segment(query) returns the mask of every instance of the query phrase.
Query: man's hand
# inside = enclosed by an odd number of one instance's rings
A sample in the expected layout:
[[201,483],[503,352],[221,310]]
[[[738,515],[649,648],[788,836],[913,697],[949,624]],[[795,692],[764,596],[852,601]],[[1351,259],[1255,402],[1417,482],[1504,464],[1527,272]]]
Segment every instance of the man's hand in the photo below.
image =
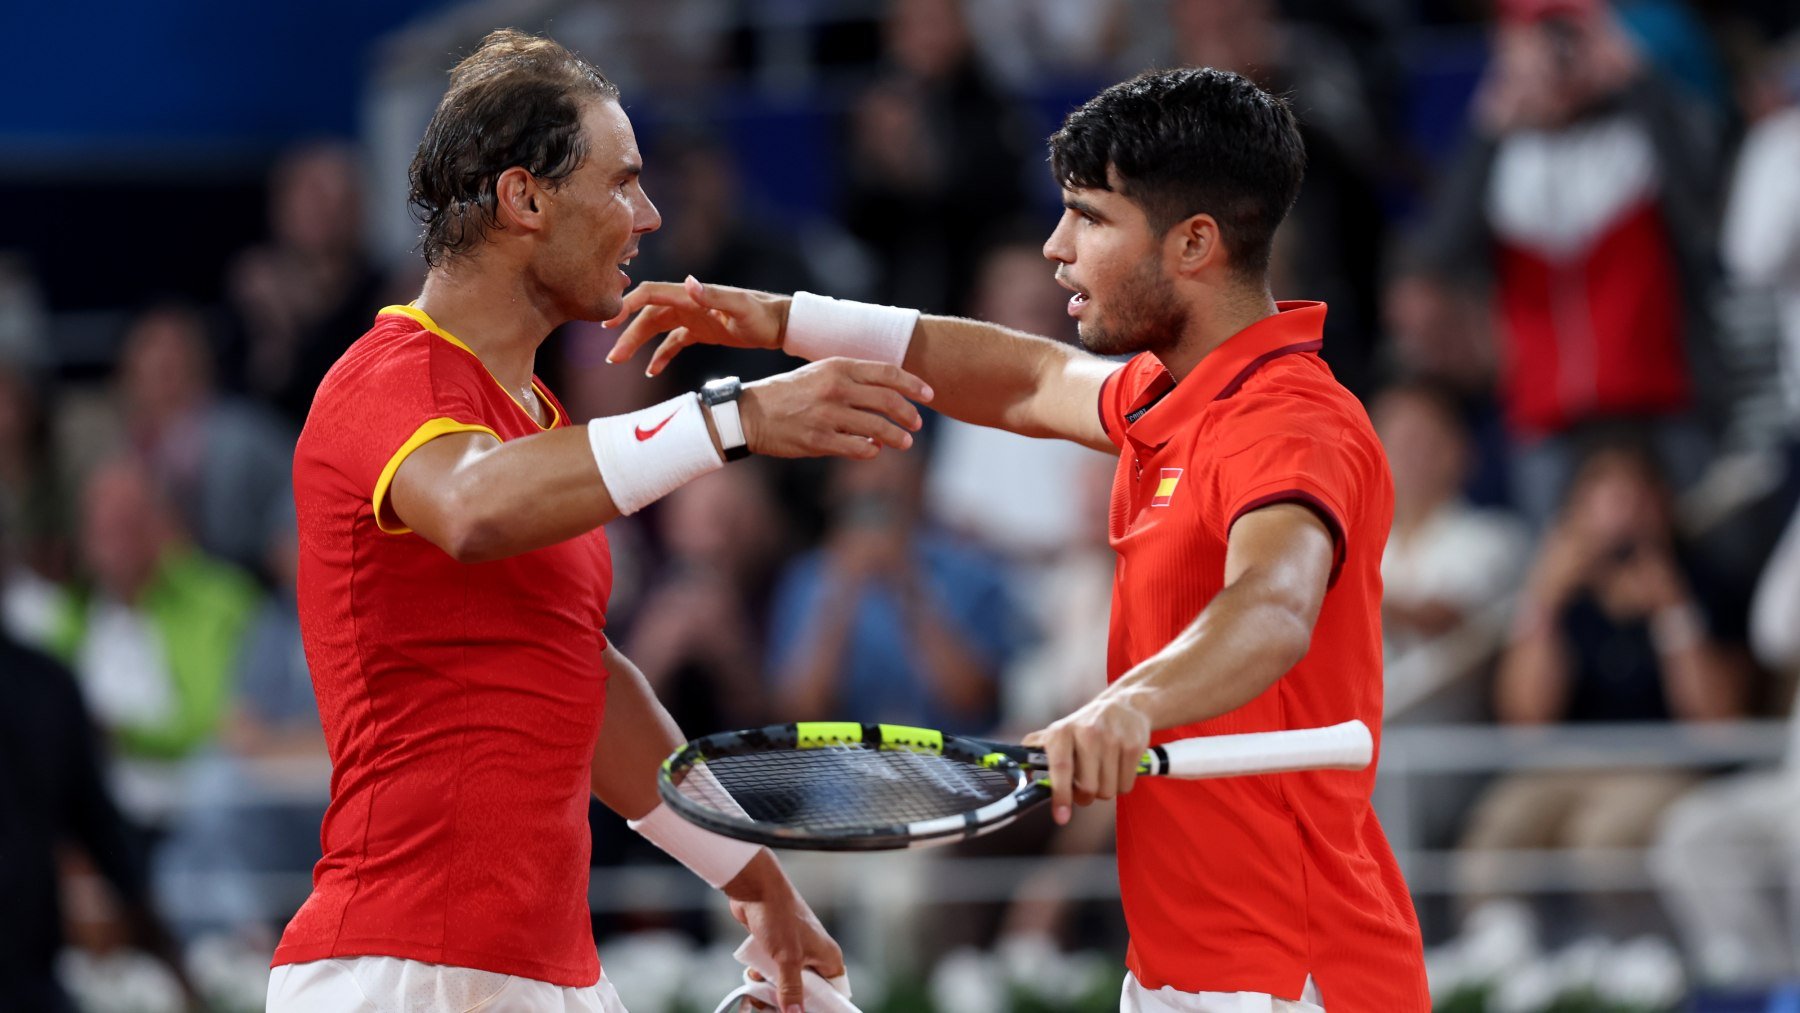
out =
[[689,275],[684,283],[644,282],[626,294],[620,314],[606,323],[610,328],[637,313],[606,358],[609,363],[624,362],[658,334],[668,334],[652,356],[645,376],[657,376],[685,346],[696,344],[780,350],[791,297],[717,285],[706,285]]
[[740,399],[740,411],[747,445],[753,453],[779,457],[837,456],[872,459],[883,446],[904,451],[912,445],[912,433],[922,426],[922,417],[910,401],[929,402],[934,394],[923,381],[893,365],[834,357],[746,385]]
[[1126,697],[1104,692],[1083,707],[1045,729],[1026,735],[1022,743],[1041,750],[1047,755],[1054,818],[1058,824],[1066,824],[1071,816],[1071,804],[1086,805],[1097,799],[1111,799],[1132,789],[1141,757],[1148,748],[1152,730],[1149,718]]
[[1588,535],[1565,522],[1546,535],[1525,583],[1526,597],[1531,603],[1550,610],[1557,610],[1590,579],[1608,546],[1605,540]]
[[778,996],[783,1013],[802,1013],[804,1000],[803,968],[811,968],[826,979],[845,973],[842,952],[795,889],[771,853],[764,850],[724,888],[733,916],[760,940],[778,967]]

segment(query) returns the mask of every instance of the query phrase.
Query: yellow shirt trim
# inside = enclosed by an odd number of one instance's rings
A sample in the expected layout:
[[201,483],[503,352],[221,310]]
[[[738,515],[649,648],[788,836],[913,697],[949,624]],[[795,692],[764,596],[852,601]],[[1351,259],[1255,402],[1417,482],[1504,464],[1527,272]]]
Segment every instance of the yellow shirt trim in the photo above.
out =
[[[403,315],[419,323],[424,329],[474,357],[480,362],[480,358],[467,344],[441,327],[424,311],[418,307],[408,304],[387,306],[378,311],[378,315]],[[502,384],[489,372],[490,377],[520,409],[535,427],[545,431],[556,428],[561,422],[561,417],[554,401],[534,378],[532,384],[542,403],[551,410],[552,417],[548,425],[540,424],[534,415]]]
[[441,436],[462,432],[482,432],[500,441],[498,434],[488,427],[441,417],[431,419],[422,424],[391,457],[380,472],[372,497],[375,521],[381,531],[391,534],[409,534],[412,529],[398,525],[390,527],[383,517],[383,507],[390,484],[401,463],[412,453],[426,443]]

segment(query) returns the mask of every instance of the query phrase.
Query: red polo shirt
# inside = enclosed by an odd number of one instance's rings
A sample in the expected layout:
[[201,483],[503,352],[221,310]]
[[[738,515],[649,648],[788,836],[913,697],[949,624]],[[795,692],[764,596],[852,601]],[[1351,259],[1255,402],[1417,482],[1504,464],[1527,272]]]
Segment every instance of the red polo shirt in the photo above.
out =
[[[1321,726],[1356,718],[1379,730],[1382,707],[1379,564],[1391,521],[1393,489],[1385,457],[1361,404],[1336,381],[1318,354],[1326,308],[1321,303],[1281,303],[1280,312],[1232,336],[1177,385],[1153,354],[1138,355],[1106,381],[1099,401],[1103,426],[1122,452],[1111,501],[1110,536],[1117,558],[1109,647],[1109,681],[1161,649],[1192,623],[1223,586],[1228,534],[1239,516],[1273,503],[1300,502],[1318,513],[1337,542],[1332,578],[1306,657],[1254,701],[1212,720],[1157,732],[1155,743],[1191,736]],[[1298,999],[1310,973],[1331,1013],[1422,1013],[1430,1008],[1416,918],[1404,883],[1369,802],[1376,772],[1367,770],[1192,781],[1144,779],[1118,805],[1118,861],[1131,943],[1127,964],[1143,986],[1188,991],[1253,992]]]
[[[542,549],[484,563],[462,564],[400,524],[385,502],[389,482],[408,454],[446,433],[480,431],[507,442],[544,431],[464,344],[414,307],[389,307],[324,377],[297,445],[293,472],[299,536],[299,619],[333,768],[312,893],[286,928],[274,964],[380,954],[527,977],[563,986],[592,986],[600,977],[588,903],[590,776],[605,701],[604,614],[612,579],[607,539],[599,529]],[[569,424],[560,404],[534,379],[539,398],[553,411],[549,429]]]

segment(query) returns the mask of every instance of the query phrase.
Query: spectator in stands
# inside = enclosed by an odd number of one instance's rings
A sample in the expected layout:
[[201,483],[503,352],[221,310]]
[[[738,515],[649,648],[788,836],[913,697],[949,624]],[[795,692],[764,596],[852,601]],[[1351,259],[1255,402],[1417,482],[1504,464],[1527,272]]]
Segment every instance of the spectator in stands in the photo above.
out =
[[[279,506],[266,569],[275,577],[275,589],[256,610],[234,663],[232,700],[224,715],[217,746],[191,765],[183,788],[188,804],[155,862],[165,909],[188,936],[225,930],[264,952],[274,949],[278,921],[304,900],[305,890],[282,889],[268,877],[283,875],[302,882],[319,856],[317,828],[324,814],[328,755],[301,638],[295,593],[298,547],[292,501]],[[181,888],[184,875],[209,875],[212,886],[204,892]]]
[[[1800,927],[1790,917],[1800,906],[1794,885],[1800,878],[1800,707],[1791,708],[1788,755],[1781,769],[1751,771],[1702,785],[1671,806],[1659,830],[1652,865],[1664,901],[1702,983],[1727,987],[1761,986],[1792,979],[1800,969]],[[1800,515],[1797,511],[1768,562],[1753,597],[1750,621],[1751,643],[1759,663],[1790,679],[1800,673]]]
[[1475,720],[1487,713],[1479,678],[1500,648],[1511,598],[1519,583],[1528,541],[1521,524],[1507,514],[1471,507],[1461,492],[1470,461],[1469,442],[1454,398],[1442,388],[1421,381],[1388,386],[1374,401],[1371,415],[1388,455],[1394,477],[1394,521],[1382,559],[1385,708],[1387,720]]
[[771,623],[769,668],[777,711],[792,720],[831,718],[916,724],[964,733],[982,732],[994,724],[998,677],[1015,644],[1015,623],[1001,572],[986,558],[920,525],[921,452],[917,446],[907,454],[884,455],[871,461],[836,462],[830,478],[831,521],[823,547],[796,558],[778,582]]
[[986,65],[1013,91],[1024,91],[1067,80],[1106,76],[1109,65],[1116,63],[1127,40],[1130,4],[1125,0],[964,0],[963,7],[972,35]]
[[205,323],[196,310],[181,305],[161,305],[139,314],[127,329],[118,370],[119,393],[125,417],[125,432],[130,444],[177,509],[181,522],[204,551],[255,573],[261,570],[270,536],[269,522],[277,505],[289,497],[293,436],[276,418],[257,405],[220,395],[214,385]]
[[[691,274],[706,280],[736,278],[728,284],[766,291],[818,290],[817,277],[802,255],[800,239],[776,222],[761,220],[748,209],[738,169],[731,153],[710,137],[693,133],[663,138],[648,155],[655,165],[658,205],[665,210],[665,224],[656,243],[645,244],[632,272],[646,278],[678,279]],[[747,350],[710,347],[691,349],[703,353],[687,364],[680,357],[658,378],[670,396],[720,376],[737,375],[746,380],[768,376],[783,369],[782,360]],[[610,346],[613,335],[605,335],[605,345]]]
[[1749,85],[1749,114],[1753,120],[1740,153],[1724,219],[1722,250],[1731,281],[1746,289],[1765,292],[1776,301],[1782,342],[1782,366],[1792,433],[1800,433],[1800,177],[1793,168],[1800,163],[1800,39],[1797,35],[1771,56]]
[[[1105,528],[1105,517],[1085,517],[1079,496],[1071,494],[1086,463],[1104,457],[1068,441],[1033,439],[997,429],[970,425],[944,416],[936,420],[926,483],[927,512],[934,521],[1020,564],[1047,563],[1060,555],[1064,547]],[[1074,341],[1073,322],[1066,312],[1067,293],[1058,286],[1043,257],[1041,234],[1027,241],[1021,236],[994,245],[982,258],[969,316],[1029,333]],[[1025,582],[1042,588],[1027,576]]]
[[282,156],[270,176],[268,242],[239,252],[228,270],[229,301],[235,320],[224,358],[226,385],[274,407],[296,427],[303,422],[319,381],[348,344],[363,331],[381,303],[381,279],[364,247],[360,170],[352,149],[338,143],[317,143],[295,149]]
[[76,1013],[57,977],[55,964],[63,946],[64,913],[59,894],[59,857],[73,844],[113,890],[130,930],[131,941],[158,956],[174,973],[191,1001],[194,996],[169,935],[149,901],[141,836],[126,822],[113,801],[103,770],[102,749],[73,677],[62,664],[20,645],[0,628],[0,685],[8,702],[0,711],[0,857],[0,963],[0,991],[6,1009],[30,1013]]
[[0,531],[7,532],[8,544],[0,545],[0,559],[10,560],[11,574],[0,573],[0,627],[22,641],[42,645],[51,625],[55,583],[68,577],[68,506],[61,478],[51,457],[50,417],[43,399],[44,383],[39,373],[24,362],[0,354]]
[[1241,73],[1272,93],[1290,95],[1306,149],[1308,170],[1299,198],[1277,236],[1270,287],[1275,298],[1317,298],[1329,304],[1323,354],[1339,379],[1354,392],[1366,397],[1371,386],[1372,336],[1377,323],[1380,266],[1387,223],[1381,209],[1380,184],[1396,164],[1377,100],[1353,53],[1339,35],[1283,18],[1275,0],[1168,0],[1166,20],[1138,51],[1132,73],[1145,66],[1209,66]]
[[1503,0],[1492,60],[1474,102],[1475,137],[1442,187],[1424,245],[1430,263],[1486,270],[1492,276],[1504,354],[1503,398],[1514,439],[1513,495],[1534,525],[1548,523],[1576,462],[1575,428],[1596,418],[1629,417],[1648,427],[1663,465],[1681,488],[1695,479],[1706,462],[1707,442],[1691,411],[1712,362],[1705,296],[1711,256],[1710,179],[1715,148],[1711,131],[1649,70],[1602,0]]
[[1510,506],[1507,484],[1509,441],[1495,389],[1498,365],[1486,286],[1475,279],[1457,276],[1423,261],[1415,249],[1404,248],[1389,258],[1382,300],[1384,368],[1390,376],[1421,379],[1455,397],[1460,419],[1469,439],[1470,462],[1463,491],[1472,504],[1484,507]]
[[[1003,678],[1002,727],[996,737],[1010,741],[1050,723],[1090,699],[1104,682],[1108,631],[1094,619],[1110,611],[1116,557],[1109,543],[1107,525],[1116,461],[1100,454],[1086,454],[1070,469],[1061,495],[1072,502],[1075,525],[1068,541],[1035,572],[1017,599],[1029,610],[1040,637],[1009,664]],[[1049,865],[1027,876],[1000,919],[999,936],[1062,939],[1071,925],[1078,903],[1060,869]],[[1059,827],[1046,818],[1033,825],[1047,855],[1062,856],[1106,853],[1113,845],[1114,809],[1105,803],[1088,807],[1071,823]],[[1010,848],[1035,847],[1037,842],[1014,840]]]
[[761,463],[746,462],[746,466],[714,472],[684,486],[666,498],[660,517],[667,544],[666,557],[652,581],[627,640],[632,657],[679,725],[697,732],[752,726],[777,717],[765,709],[763,666],[768,616],[760,611],[767,600],[772,568],[786,539]]
[[[1646,448],[1622,441],[1597,444],[1578,468],[1557,525],[1547,533],[1531,569],[1497,678],[1496,710],[1501,721],[1517,725],[1627,721],[1701,721],[1742,717],[1747,697],[1747,671],[1715,625],[1708,609],[1718,598],[1699,563],[1682,555],[1672,525],[1669,491]],[[1464,884],[1476,900],[1499,894],[1505,851],[1521,848],[1568,848],[1596,882],[1604,876],[1609,850],[1646,847],[1663,809],[1695,781],[1683,771],[1625,769],[1608,771],[1521,773],[1500,777],[1481,797],[1462,840]]]
[[148,472],[138,463],[120,457],[100,466],[89,479],[82,498],[78,548],[88,581],[66,594],[53,640],[57,653],[74,667],[97,718],[127,757],[182,759],[214,739],[232,691],[232,667],[259,596],[250,577],[186,544]]
[[[936,421],[926,483],[927,513],[936,523],[1007,559],[1013,600],[1038,636],[1007,665],[1000,680],[1000,737],[1012,739],[1044,726],[1088,700],[1104,682],[1107,630],[1093,619],[1111,608],[1114,556],[1107,541],[1107,512],[1116,461],[1070,442],[1033,439],[940,416]],[[1034,334],[1073,340],[1073,325],[1065,310],[1066,298],[1043,260],[1041,229],[1029,237],[1023,227],[988,249],[982,261],[969,315]],[[936,932],[940,944],[986,942],[997,929],[1002,936],[1060,937],[1077,908],[1057,870],[1045,869],[1021,884],[1020,897],[1002,911],[976,904],[952,915],[962,933]],[[1112,807],[1095,806],[1072,824],[1060,828],[1045,818],[1011,840],[995,838],[962,849],[972,854],[1017,853],[1021,846],[1059,856],[1102,853],[1112,845]]]
[[1024,207],[1027,134],[1015,108],[992,87],[974,58],[967,26],[958,0],[890,0],[883,26],[886,60],[875,82],[855,102],[851,115],[842,217],[850,231],[872,249],[883,279],[875,295],[882,301],[950,313],[964,305],[979,254],[968,241],[1011,219]]

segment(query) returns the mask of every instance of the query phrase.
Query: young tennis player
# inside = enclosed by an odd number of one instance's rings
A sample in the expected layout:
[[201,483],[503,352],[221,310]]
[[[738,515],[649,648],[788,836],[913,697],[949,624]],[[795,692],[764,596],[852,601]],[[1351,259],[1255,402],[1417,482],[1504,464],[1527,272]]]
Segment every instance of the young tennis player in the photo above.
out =
[[644,284],[625,297],[626,314],[640,310],[612,352],[620,360],[667,331],[648,367],[654,373],[691,342],[774,348],[812,359],[841,354],[905,365],[935,388],[934,407],[967,422],[1071,440],[1119,455],[1109,524],[1117,559],[1106,688],[1085,706],[1028,739],[1048,753],[1058,818],[1067,820],[1070,805],[1118,796],[1118,861],[1131,943],[1121,1009],[1128,1012],[1422,1013],[1430,1007],[1414,908],[1370,804],[1374,768],[1201,781],[1136,780],[1136,762],[1148,745],[1194,735],[1291,729],[1358,719],[1377,728],[1381,711],[1380,560],[1393,509],[1388,466],[1365,413],[1320,359],[1323,304],[1274,302],[1266,279],[1273,235],[1300,189],[1305,153],[1289,107],[1237,75],[1204,68],[1148,73],[1108,89],[1071,114],[1049,145],[1066,210],[1045,245],[1088,353],[1132,356],[1123,366],[1059,343],[984,324],[801,294],[789,298],[702,285]]
[[274,959],[269,1010],[397,1009],[620,1010],[597,962],[588,907],[589,791],[725,893],[778,967],[783,1008],[799,1013],[804,965],[831,977],[842,970],[841,955],[767,851],[695,832],[657,803],[655,769],[684,740],[639,673],[602,634],[612,574],[602,523],[632,512],[741,453],[864,456],[909,445],[924,387],[893,364],[825,362],[740,388],[734,380],[637,412],[576,426],[533,374],[535,350],[558,324],[616,315],[640,239],[661,221],[641,186],[638,147],[613,85],[554,41],[499,31],[457,67],[412,165],[412,202],[421,212],[429,273],[417,302],[384,310],[321,383],[296,452],[294,479],[300,538],[299,613],[334,770],[312,895],[287,927]]

